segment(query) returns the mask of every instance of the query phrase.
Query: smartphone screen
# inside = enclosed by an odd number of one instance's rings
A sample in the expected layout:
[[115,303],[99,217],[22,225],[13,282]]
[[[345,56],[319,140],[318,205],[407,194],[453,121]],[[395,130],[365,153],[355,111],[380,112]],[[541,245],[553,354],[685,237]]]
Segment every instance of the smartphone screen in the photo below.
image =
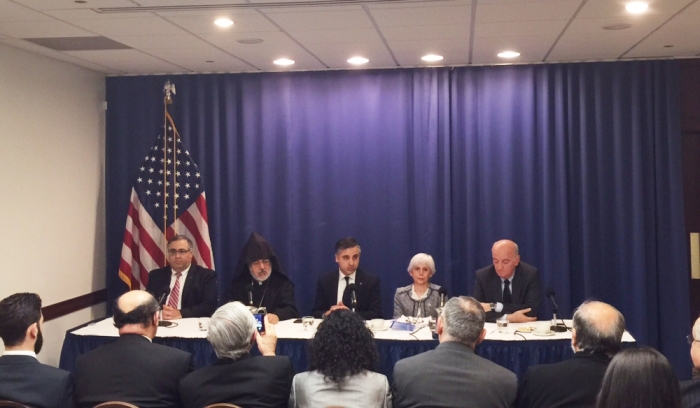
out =
[[264,328],[264,314],[260,313],[259,313],[254,314],[254,315],[256,323],[256,327],[257,331],[261,333],[265,331]]

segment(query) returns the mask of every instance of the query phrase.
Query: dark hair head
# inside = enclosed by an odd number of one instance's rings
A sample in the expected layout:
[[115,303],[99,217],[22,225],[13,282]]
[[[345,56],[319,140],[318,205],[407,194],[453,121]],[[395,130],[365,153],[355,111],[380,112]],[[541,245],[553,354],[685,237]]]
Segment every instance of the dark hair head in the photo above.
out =
[[191,250],[193,247],[193,243],[191,239],[186,236],[182,235],[175,235],[169,239],[167,243],[167,247],[169,248],[171,243],[182,240],[185,240],[188,244],[188,248]]
[[668,360],[659,352],[651,348],[626,349],[620,352],[613,358],[606,371],[598,398],[596,408],[681,408],[681,402],[679,384],[676,376]]
[[5,345],[10,347],[20,345],[25,339],[27,330],[31,325],[40,321],[41,317],[41,309],[42,303],[41,299],[37,294],[31,293],[16,293],[0,301],[0,335]]
[[336,242],[335,247],[335,253],[336,255],[345,250],[351,248],[357,247],[361,250],[360,244],[359,243],[355,238],[351,237],[346,237]]
[[576,331],[576,345],[579,350],[590,353],[602,353],[612,356],[619,351],[622,337],[625,330],[625,320],[621,313],[611,305],[597,301],[588,300],[576,309],[573,316],[573,327]]
[[377,369],[379,358],[373,338],[372,332],[366,327],[365,322],[360,316],[348,310],[338,310],[330,313],[319,326],[310,347],[310,370],[316,370],[335,383],[339,383],[345,378],[366,371],[373,371]]
[[153,296],[149,295],[142,303],[128,312],[125,313],[119,306],[119,298],[114,303],[114,314],[113,318],[114,322],[114,326],[120,329],[126,325],[133,324],[139,324],[145,328],[150,327],[152,323],[152,319],[155,313],[159,310],[159,306],[156,300]]

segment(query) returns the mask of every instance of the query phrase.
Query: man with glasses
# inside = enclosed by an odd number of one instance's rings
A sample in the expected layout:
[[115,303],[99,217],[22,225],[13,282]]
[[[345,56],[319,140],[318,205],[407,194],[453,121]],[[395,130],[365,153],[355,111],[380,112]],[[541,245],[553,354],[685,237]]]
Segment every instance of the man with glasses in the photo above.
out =
[[216,309],[218,301],[217,277],[214,271],[192,263],[192,241],[184,235],[175,235],[168,241],[167,252],[168,266],[150,272],[147,289],[155,298],[164,303],[163,310],[163,320],[169,320],[193,317],[210,317]]
[[700,318],[695,321],[692,329],[692,333],[686,337],[690,345],[690,354],[693,365],[693,379],[686,381],[681,381],[680,383],[682,399],[682,404],[683,408],[700,408]]

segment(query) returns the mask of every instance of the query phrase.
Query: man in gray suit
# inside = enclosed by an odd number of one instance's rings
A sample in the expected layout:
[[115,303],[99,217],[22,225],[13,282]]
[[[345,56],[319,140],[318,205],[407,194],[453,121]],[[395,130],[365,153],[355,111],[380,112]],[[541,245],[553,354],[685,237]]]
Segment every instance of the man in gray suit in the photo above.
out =
[[484,327],[485,311],[482,305],[472,297],[451,298],[446,304],[438,320],[436,329],[440,343],[436,349],[397,362],[394,368],[394,406],[399,408],[422,407],[461,407],[470,406],[482,408],[507,408],[512,406],[516,397],[517,379],[514,373],[490,361],[476,355],[474,349],[484,338],[486,334]]

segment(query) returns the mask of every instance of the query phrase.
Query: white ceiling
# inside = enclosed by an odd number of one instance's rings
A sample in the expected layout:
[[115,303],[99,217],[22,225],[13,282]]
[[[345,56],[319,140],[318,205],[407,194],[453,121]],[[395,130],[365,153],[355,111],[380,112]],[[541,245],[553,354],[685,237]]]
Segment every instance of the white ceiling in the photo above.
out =
[[[347,69],[355,67],[346,62],[351,56],[363,56],[370,60],[363,68],[387,68],[435,65],[479,65],[509,62],[527,63],[700,56],[700,0],[649,0],[649,9],[644,15],[630,15],[624,8],[625,0],[224,0],[88,0],[84,4],[71,0],[0,0],[0,42],[109,74],[133,74]],[[103,36],[134,48],[123,50],[71,51],[60,52],[23,40],[27,38]],[[521,56],[508,62],[495,55],[507,49],[519,51]],[[424,63],[419,57],[429,53],[444,55],[444,60],[437,63]],[[212,22],[220,17],[230,17],[235,25],[224,30]],[[297,61],[290,67],[277,67],[272,61],[283,57]],[[605,30],[601,27],[622,23],[632,25],[626,30]],[[260,44],[241,44],[241,39],[262,39]]]

